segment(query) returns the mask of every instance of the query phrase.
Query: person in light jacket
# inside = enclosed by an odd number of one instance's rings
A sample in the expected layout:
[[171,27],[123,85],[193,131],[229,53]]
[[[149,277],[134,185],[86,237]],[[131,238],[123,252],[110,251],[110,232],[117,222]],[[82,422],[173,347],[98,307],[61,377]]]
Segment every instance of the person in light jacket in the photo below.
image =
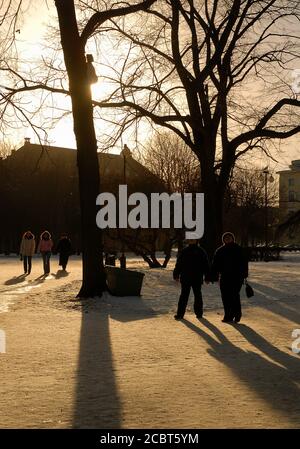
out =
[[51,238],[51,234],[47,231],[45,231],[41,234],[37,252],[38,250],[41,254],[43,259],[43,263],[44,273],[46,275],[50,273],[50,261],[51,253],[53,246],[53,242]]
[[24,270],[24,274],[29,274],[31,273],[32,265],[32,256],[34,255],[36,244],[34,235],[30,231],[26,231],[23,235],[20,246],[20,256],[23,261]]

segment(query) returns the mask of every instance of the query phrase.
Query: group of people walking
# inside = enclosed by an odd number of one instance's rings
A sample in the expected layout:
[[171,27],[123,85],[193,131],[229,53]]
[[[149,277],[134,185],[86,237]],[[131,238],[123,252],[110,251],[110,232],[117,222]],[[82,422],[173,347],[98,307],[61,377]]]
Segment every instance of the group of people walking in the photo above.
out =
[[181,292],[178,303],[177,312],[174,318],[177,320],[183,319],[185,313],[191,288],[193,289],[194,297],[194,311],[197,318],[201,319],[203,314],[202,285],[204,280],[206,284],[217,282],[219,283],[224,312],[223,322],[239,322],[242,316],[240,297],[240,291],[243,284],[248,275],[248,259],[241,246],[236,243],[234,234],[230,232],[225,232],[222,237],[223,245],[216,250],[210,267],[208,258],[204,249],[199,246],[197,239],[188,241],[188,246],[184,248],[177,258],[176,264],[173,273],[173,278],[181,283]]
[[[177,320],[183,319],[187,305],[191,288],[194,294],[194,311],[197,318],[201,319],[203,314],[202,285],[204,280],[206,284],[217,282],[219,283],[224,310],[223,322],[239,322],[242,316],[240,297],[240,290],[248,275],[248,259],[242,248],[235,241],[234,233],[227,232],[222,235],[223,245],[216,250],[210,267],[206,252],[199,244],[199,239],[188,240],[188,244],[178,256],[173,273],[173,279],[181,283],[181,293],[178,301],[177,314],[173,317]],[[25,274],[30,274],[32,267],[32,257],[35,253],[36,245],[35,237],[31,231],[26,231],[23,236],[20,247],[20,256],[23,261]],[[42,255],[44,274],[50,274],[50,260],[54,245],[49,231],[43,231],[36,251]],[[62,234],[55,251],[59,256],[59,264],[65,272],[71,251],[71,242],[66,233]]]
[[[32,267],[32,258],[35,253],[36,247],[36,242],[35,237],[31,231],[26,231],[23,235],[21,242],[20,249],[20,257],[23,262],[24,270],[24,274],[30,274]],[[50,260],[52,253],[54,245],[51,235],[49,231],[45,231],[40,235],[40,239],[37,248],[37,253],[42,254],[44,275],[48,275],[50,272]],[[65,272],[67,266],[68,260],[71,253],[71,242],[67,235],[68,234],[62,234],[55,251],[59,254],[59,264],[62,268]]]

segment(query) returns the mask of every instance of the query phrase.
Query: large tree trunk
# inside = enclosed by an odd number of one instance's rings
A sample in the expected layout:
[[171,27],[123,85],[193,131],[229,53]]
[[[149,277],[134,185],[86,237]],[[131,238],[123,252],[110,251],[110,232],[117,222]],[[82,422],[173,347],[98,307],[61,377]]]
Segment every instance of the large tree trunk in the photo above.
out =
[[202,168],[201,182],[204,195],[204,235],[202,240],[202,244],[206,251],[210,260],[211,260],[217,247],[221,244],[221,237],[223,230],[223,195],[218,186],[216,178],[213,169],[209,171]]
[[75,133],[77,145],[77,162],[78,166],[82,232],[83,264],[83,281],[78,297],[87,297],[100,296],[106,288],[105,274],[103,264],[101,238],[101,234],[96,225],[96,198],[99,193],[100,180],[97,147],[93,118],[93,112],[90,87],[87,76],[84,46],[79,36],[73,0],[56,0],[55,2],[58,14],[62,47],[69,80]]

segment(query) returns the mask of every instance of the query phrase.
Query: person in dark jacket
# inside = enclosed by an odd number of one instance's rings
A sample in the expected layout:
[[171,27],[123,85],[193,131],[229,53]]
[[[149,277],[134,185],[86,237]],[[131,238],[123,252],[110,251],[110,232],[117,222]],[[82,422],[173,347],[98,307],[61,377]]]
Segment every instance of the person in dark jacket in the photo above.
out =
[[184,248],[177,258],[176,264],[173,273],[173,279],[181,282],[181,293],[178,302],[177,313],[174,317],[177,321],[183,318],[185,313],[191,288],[193,289],[194,297],[194,311],[197,318],[202,318],[203,310],[202,294],[201,290],[203,282],[203,276],[205,276],[206,283],[208,283],[209,269],[208,257],[204,249],[198,245],[198,239],[188,240],[188,246]]
[[62,266],[63,271],[66,271],[66,269],[69,257],[71,253],[71,242],[67,235],[68,234],[62,234],[56,248],[57,253],[59,253],[59,266]]
[[244,281],[248,276],[248,260],[243,248],[236,243],[234,235],[230,232],[225,232],[222,237],[223,245],[216,250],[213,260],[212,267],[212,278],[219,281],[220,288],[224,311],[224,315],[223,322],[239,322],[242,315],[240,297],[240,291]]

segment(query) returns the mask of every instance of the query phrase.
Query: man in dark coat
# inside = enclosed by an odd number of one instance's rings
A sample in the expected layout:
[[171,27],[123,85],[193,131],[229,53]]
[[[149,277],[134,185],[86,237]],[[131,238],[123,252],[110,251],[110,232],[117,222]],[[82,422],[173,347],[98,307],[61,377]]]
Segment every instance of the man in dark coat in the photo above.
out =
[[188,240],[188,246],[184,248],[180,254],[179,254],[173,274],[174,279],[181,282],[181,292],[178,303],[177,313],[174,317],[177,321],[184,317],[191,287],[193,289],[194,297],[194,311],[197,318],[202,318],[203,310],[202,294],[201,290],[203,282],[203,276],[205,276],[205,280],[208,284],[209,268],[208,258],[205,250],[198,245],[198,239]]
[[67,235],[68,234],[62,234],[57,246],[57,253],[59,253],[59,265],[63,267],[61,268],[65,271],[71,251],[71,242]]
[[224,315],[223,322],[239,322],[242,315],[240,297],[240,291],[244,281],[248,276],[248,260],[243,248],[236,244],[234,235],[230,232],[225,232],[222,237],[223,245],[216,250],[213,260],[212,267],[212,278],[219,281],[224,311]]

